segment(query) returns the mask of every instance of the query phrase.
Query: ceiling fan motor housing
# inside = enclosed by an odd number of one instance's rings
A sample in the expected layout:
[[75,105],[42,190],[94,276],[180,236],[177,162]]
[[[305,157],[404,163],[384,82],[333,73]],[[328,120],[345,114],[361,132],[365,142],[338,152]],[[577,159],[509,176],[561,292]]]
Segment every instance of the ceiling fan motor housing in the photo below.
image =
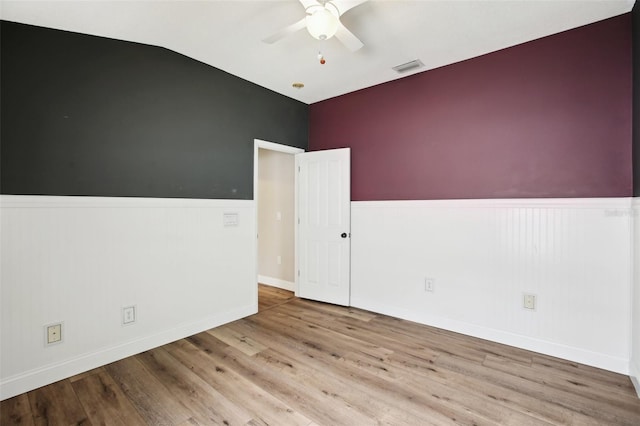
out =
[[315,38],[319,40],[325,40],[334,36],[338,28],[338,20],[339,14],[337,9],[331,2],[327,2],[323,5],[313,6],[307,9],[308,14],[306,18],[306,24],[308,32]]

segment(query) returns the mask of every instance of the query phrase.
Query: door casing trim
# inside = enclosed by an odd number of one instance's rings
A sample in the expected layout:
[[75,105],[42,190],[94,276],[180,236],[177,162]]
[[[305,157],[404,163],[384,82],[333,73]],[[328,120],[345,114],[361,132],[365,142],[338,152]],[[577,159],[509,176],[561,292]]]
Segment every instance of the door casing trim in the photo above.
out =
[[[254,205],[254,234],[256,237],[254,240],[254,274],[256,283],[255,290],[255,304],[257,313],[258,299],[258,288],[257,284],[259,275],[258,266],[258,203],[259,192],[258,190],[259,178],[259,149],[265,149],[293,155],[299,154],[305,152],[304,149],[281,144],[258,139],[254,139],[253,195]],[[294,267],[295,289],[294,293],[298,296],[298,228],[296,225],[298,216],[298,180],[296,174],[294,179],[295,183],[294,192]]]

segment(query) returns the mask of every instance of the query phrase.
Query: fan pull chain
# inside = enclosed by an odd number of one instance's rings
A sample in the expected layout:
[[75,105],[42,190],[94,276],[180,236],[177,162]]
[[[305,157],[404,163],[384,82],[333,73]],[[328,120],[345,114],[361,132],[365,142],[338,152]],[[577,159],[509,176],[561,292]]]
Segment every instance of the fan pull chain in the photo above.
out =
[[321,65],[323,65],[327,62],[326,61],[321,51],[319,51],[317,57]]

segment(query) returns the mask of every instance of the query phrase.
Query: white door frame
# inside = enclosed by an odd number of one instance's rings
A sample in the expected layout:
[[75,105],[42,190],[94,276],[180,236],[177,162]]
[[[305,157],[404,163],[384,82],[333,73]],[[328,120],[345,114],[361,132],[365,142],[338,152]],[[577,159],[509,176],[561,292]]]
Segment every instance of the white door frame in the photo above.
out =
[[[255,307],[256,313],[258,309],[258,288],[257,284],[259,275],[258,266],[258,201],[259,193],[258,189],[259,181],[259,149],[265,149],[293,155],[305,152],[304,149],[289,146],[258,139],[254,139],[254,155],[253,186],[254,214],[254,235],[256,235],[254,242],[254,255]],[[294,262],[295,294],[298,295],[298,278],[297,274],[298,266],[298,253],[297,249],[298,243],[298,227],[294,225]],[[297,179],[295,179],[294,210],[294,220],[297,221],[298,213],[298,194]]]

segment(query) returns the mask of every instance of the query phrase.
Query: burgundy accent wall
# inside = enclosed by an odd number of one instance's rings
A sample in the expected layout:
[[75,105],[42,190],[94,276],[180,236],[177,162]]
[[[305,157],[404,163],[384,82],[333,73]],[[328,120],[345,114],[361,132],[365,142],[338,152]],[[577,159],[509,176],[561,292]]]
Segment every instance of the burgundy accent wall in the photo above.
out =
[[624,197],[632,195],[632,88],[631,13],[472,59],[310,105],[309,150],[352,147],[352,200],[367,200],[566,197]]

